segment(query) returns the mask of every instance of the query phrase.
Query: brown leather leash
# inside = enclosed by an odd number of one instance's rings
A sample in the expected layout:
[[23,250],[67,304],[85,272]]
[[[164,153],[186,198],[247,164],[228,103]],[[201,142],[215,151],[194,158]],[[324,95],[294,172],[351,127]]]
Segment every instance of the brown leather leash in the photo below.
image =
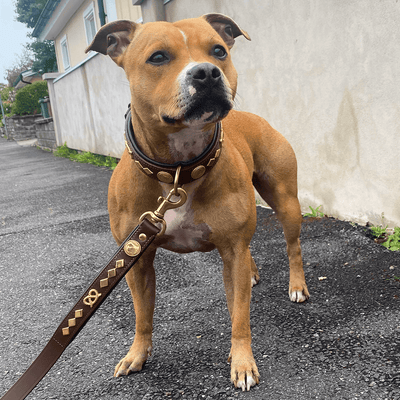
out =
[[[0,400],[23,400],[43,378],[94,313],[122,278],[139,259],[158,234],[164,234],[166,227],[166,223],[164,219],[164,214],[167,210],[182,206],[186,201],[187,195],[184,189],[178,186],[180,166],[176,172],[174,188],[170,192],[167,197],[159,197],[159,208],[155,212],[148,211],[141,216],[139,225],[133,230],[122,244],[103,270],[99,274],[61,323],[43,350],[27,370]],[[170,201],[172,196],[180,197],[177,201]],[[162,224],[160,228],[157,224]]]
[[[139,259],[153,241],[157,235],[162,235],[166,229],[164,215],[167,210],[177,208],[183,205],[187,199],[187,192],[180,185],[191,182],[198,179],[211,169],[218,161],[224,139],[221,123],[217,123],[213,139],[211,143],[201,155],[190,161],[174,164],[162,164],[149,159],[143,154],[135,143],[131,121],[130,109],[125,116],[127,123],[125,135],[127,139],[126,146],[137,167],[145,174],[162,182],[174,184],[167,197],[159,197],[157,210],[145,212],[140,218],[139,224],[128,236],[105,267],[94,280],[64,319],[40,354],[26,371],[4,396],[0,400],[23,400],[36,386],[40,382],[91,317],[119,282]],[[171,201],[173,196],[178,197],[177,201]]]
[[160,228],[154,225],[149,220],[145,218],[140,223],[131,233],[117,251],[108,263],[106,267],[101,271],[79,300],[64,319],[40,354],[26,371],[4,396],[0,400],[22,400],[28,395],[47,373],[102,303],[112,291],[116,285],[129,270],[138,260],[152,242],[156,236],[160,232]]

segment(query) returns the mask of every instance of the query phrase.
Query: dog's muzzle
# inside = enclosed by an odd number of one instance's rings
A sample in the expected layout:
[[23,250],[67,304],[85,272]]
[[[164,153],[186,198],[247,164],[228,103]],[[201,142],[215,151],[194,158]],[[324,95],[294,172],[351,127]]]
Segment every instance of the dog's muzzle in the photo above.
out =
[[218,67],[211,63],[202,63],[195,65],[186,71],[186,75],[182,87],[183,94],[181,103],[183,106],[184,116],[184,120],[189,121],[198,120],[204,117],[206,122],[212,122],[223,119],[233,107],[233,102],[229,87],[222,72]]

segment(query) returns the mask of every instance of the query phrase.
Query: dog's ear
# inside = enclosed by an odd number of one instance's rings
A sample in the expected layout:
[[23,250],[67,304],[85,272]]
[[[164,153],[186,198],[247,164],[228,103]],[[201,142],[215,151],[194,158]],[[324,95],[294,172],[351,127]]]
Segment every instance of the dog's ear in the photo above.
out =
[[216,13],[212,13],[210,14],[206,14],[202,16],[217,32],[222,38],[230,49],[234,44],[235,40],[234,39],[238,36],[243,35],[247,40],[251,40],[247,32],[243,30],[237,25],[235,21],[228,17],[222,14]]
[[128,20],[120,20],[111,22],[103,26],[96,34],[90,45],[86,48],[85,53],[87,53],[92,50],[110,56],[118,65],[122,67],[122,61],[120,57],[128,46],[138,25],[138,24]]

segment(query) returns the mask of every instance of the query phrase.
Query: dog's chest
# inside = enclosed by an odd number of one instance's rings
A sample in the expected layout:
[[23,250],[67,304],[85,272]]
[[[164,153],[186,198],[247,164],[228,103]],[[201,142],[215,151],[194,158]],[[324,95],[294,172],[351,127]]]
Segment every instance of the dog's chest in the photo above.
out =
[[215,247],[210,241],[211,228],[205,222],[199,222],[192,204],[193,202],[193,191],[188,191],[188,197],[186,203],[182,206],[180,208],[168,210],[165,214],[164,218],[167,225],[166,231],[160,241],[160,247],[176,252],[183,253],[198,251],[210,251]]

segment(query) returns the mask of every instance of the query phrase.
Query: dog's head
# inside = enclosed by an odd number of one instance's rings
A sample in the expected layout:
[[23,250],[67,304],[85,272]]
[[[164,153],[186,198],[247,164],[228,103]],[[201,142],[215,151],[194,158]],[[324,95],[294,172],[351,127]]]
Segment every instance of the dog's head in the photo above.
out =
[[92,50],[108,55],[125,71],[130,84],[133,111],[145,122],[159,125],[180,127],[195,124],[204,125],[217,122],[226,116],[232,107],[237,85],[237,74],[231,60],[230,51],[237,36],[242,35],[249,40],[249,36],[231,19],[221,14],[208,14],[199,18],[183,20],[175,23],[159,22],[149,23],[142,25],[124,20],[112,22],[104,26],[99,30],[86,52]]

